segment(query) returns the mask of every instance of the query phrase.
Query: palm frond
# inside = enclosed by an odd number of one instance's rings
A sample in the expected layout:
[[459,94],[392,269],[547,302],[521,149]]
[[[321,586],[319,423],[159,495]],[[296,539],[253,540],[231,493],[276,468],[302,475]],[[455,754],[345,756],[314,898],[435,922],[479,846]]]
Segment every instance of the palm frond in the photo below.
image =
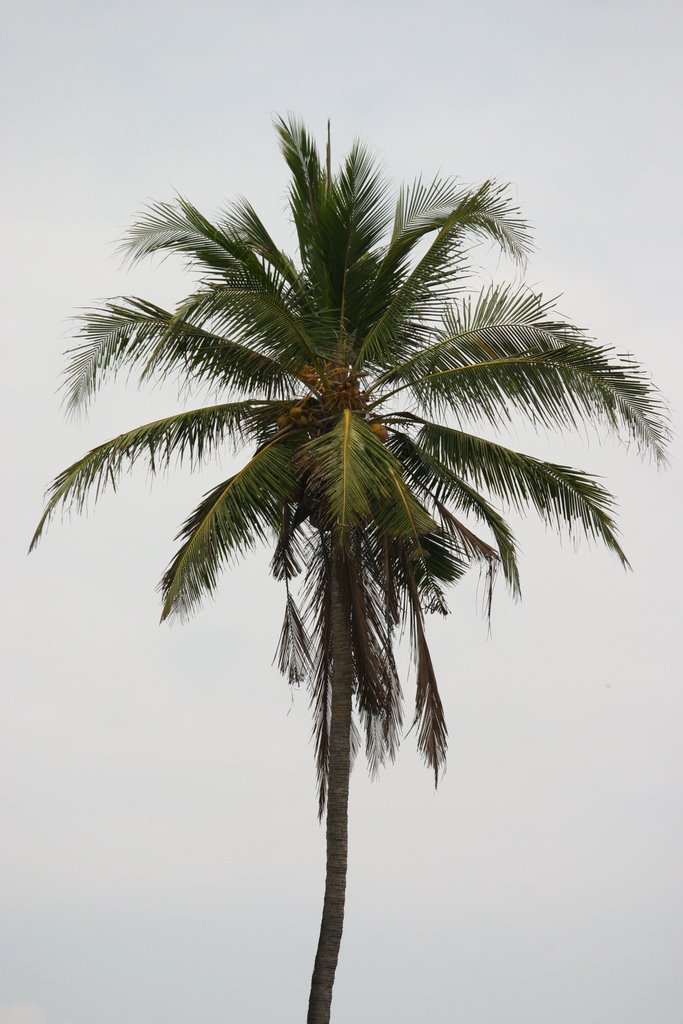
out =
[[311,641],[307,633],[301,614],[288,588],[286,596],[284,619],[276,651],[276,659],[279,670],[287,679],[290,685],[298,686],[309,677],[311,666]]
[[374,275],[376,261],[373,255],[390,221],[390,202],[387,189],[377,162],[363,143],[356,141],[337,172],[333,176],[331,166],[323,168],[315,142],[298,120],[291,118],[276,122],[282,150],[291,172],[290,207],[297,232],[303,269],[320,323],[320,333],[339,346],[335,359],[344,361],[344,348],[357,336],[362,319],[361,309]]
[[423,352],[408,359],[380,379],[383,385],[391,377],[405,382],[376,398],[372,406],[379,406],[407,387],[426,412],[451,412],[472,422],[487,422],[498,428],[509,420],[513,409],[538,426],[577,430],[585,421],[604,425],[629,437],[643,450],[652,452],[658,460],[665,460],[668,433],[664,407],[658,393],[638,363],[627,357],[619,357],[612,348],[596,346],[585,339],[583,332],[567,322],[549,317],[551,304],[525,291],[488,289],[474,305],[466,303],[451,313],[447,333]]
[[357,260],[373,250],[381,241],[391,220],[391,200],[386,181],[377,160],[363,143],[356,139],[333,182],[332,201],[339,221],[344,227],[346,234],[345,244],[342,249],[346,254],[344,262],[346,266],[353,266]]
[[[404,275],[387,300],[382,300],[383,308],[367,331],[354,359],[354,369],[363,370],[373,366],[385,367],[394,363],[407,351],[411,354],[427,341],[436,325],[441,321],[448,303],[456,294],[463,263],[462,240],[455,227],[456,219],[455,214],[439,231],[427,251],[410,271]],[[381,267],[376,280],[380,281]]]
[[265,279],[257,287],[214,284],[200,289],[186,298],[178,307],[177,314],[184,321],[220,334],[235,337],[238,341],[280,363],[285,371],[296,373],[303,367],[312,364],[320,367],[320,360],[334,355],[328,326],[319,318],[316,322],[307,322],[274,279]]
[[583,332],[553,315],[554,303],[525,287],[491,285],[474,297],[470,294],[444,311],[443,325],[428,343],[381,374],[372,384],[371,391],[379,390],[394,381],[414,382],[426,374],[509,356],[525,355],[536,349],[560,348],[571,342],[584,340]]
[[417,586],[422,606],[426,612],[447,615],[449,611],[446,599],[446,590],[464,576],[469,567],[471,559],[463,556],[463,546],[460,535],[453,530],[445,529],[441,526],[440,530],[422,536],[419,555],[412,558],[412,570]]
[[411,186],[402,188],[397,203],[391,245],[396,248],[408,245],[412,246],[426,234],[441,229],[455,211],[459,211],[459,227],[474,235],[497,242],[504,253],[522,261],[531,248],[531,239],[528,225],[511,201],[508,185],[490,180],[475,189],[464,187],[453,178],[441,179],[437,177],[426,186],[420,178]]
[[467,568],[467,563],[455,549],[448,536],[440,530],[438,524],[425,506],[395,470],[390,470],[392,489],[391,499],[375,509],[374,519],[380,526],[386,537],[397,541],[400,552],[400,562],[410,564],[412,576],[417,583],[421,599],[429,612],[448,613],[444,587],[461,578]]
[[152,476],[168,468],[173,459],[195,468],[227,442],[233,447],[256,429],[261,416],[268,410],[275,416],[279,407],[256,401],[246,401],[195,409],[145,424],[118,436],[92,450],[57,476],[48,490],[46,506],[31,543],[30,551],[36,546],[48,522],[60,508],[82,512],[90,499],[97,500],[110,485],[114,490],[122,472],[144,459]]
[[393,488],[391,472],[400,473],[400,467],[395,458],[381,442],[359,414],[347,409],[342,412],[333,428],[328,432],[306,444],[303,450],[306,460],[310,460],[311,474],[324,495],[331,520],[343,534],[370,516],[373,497],[379,500],[387,499]]
[[470,422],[486,422],[498,428],[508,422],[511,409],[523,416],[533,425],[551,429],[580,429],[586,422],[604,426],[634,442],[642,452],[651,452],[660,463],[666,461],[667,431],[662,405],[650,382],[638,364],[615,357],[613,350],[575,343],[562,348],[520,356],[506,357],[443,371],[423,378],[412,388],[426,412],[451,410]]
[[294,262],[275,242],[250,202],[241,196],[226,208],[219,221],[219,226],[231,237],[236,238],[259,257],[267,262],[280,278],[288,284],[296,298],[308,312],[312,312],[306,279]]
[[[414,441],[407,433],[394,430],[389,443],[391,449],[400,460],[406,477],[416,490],[435,501],[439,512],[443,516],[442,507],[454,507],[484,524],[490,531],[495,543],[504,577],[514,596],[520,597],[520,584],[516,542],[510,526],[496,509],[474,488]],[[482,554],[483,560],[490,564],[492,559],[486,555],[484,547]],[[447,522],[444,527],[450,530],[454,524]]]
[[304,619],[310,626],[309,631],[313,640],[312,669],[309,675],[310,706],[313,718],[312,737],[314,743],[318,800],[318,817],[322,819],[326,804],[329,769],[329,753],[331,698],[332,641],[331,618],[331,577],[330,573],[331,547],[329,535],[318,530],[311,538],[306,553],[307,572],[304,587]]
[[461,521],[440,501],[434,496],[435,505],[439,513],[442,529],[456,542],[457,548],[463,557],[470,561],[476,561],[485,563],[490,567],[495,567],[500,560],[500,556],[497,550],[477,535]]
[[486,567],[486,594],[485,609],[489,624],[491,620],[494,586],[497,573],[502,561],[501,557],[498,551],[475,534],[463,523],[441,502],[436,499],[436,504],[440,514],[442,528],[445,534],[454,542],[457,551],[463,551],[469,563],[476,562]]
[[126,233],[120,247],[121,253],[133,264],[158,253],[167,255],[175,253],[185,257],[191,267],[206,271],[219,272],[220,277],[245,274],[252,275],[258,280],[262,273],[262,266],[254,253],[236,234],[227,232],[211,222],[183,196],[176,196],[173,202],[157,202],[150,204]]
[[280,527],[271,563],[271,572],[276,580],[284,580],[286,584],[294,577],[300,573],[304,561],[303,540],[300,529],[301,523],[305,517],[301,512],[301,503],[287,502],[282,507]]
[[344,339],[346,350],[340,351],[341,361],[348,363],[353,357],[352,348],[359,331],[363,329],[364,305],[375,278],[377,262],[375,252],[390,222],[390,200],[385,181],[376,161],[362,143],[356,140],[333,182],[330,200],[321,213],[321,231],[322,255],[328,268],[329,280],[329,302],[338,313],[340,337]]
[[[414,194],[404,193],[399,197],[393,237],[378,269],[372,303],[379,313],[360,346],[354,365],[359,369],[367,363],[387,367],[420,348],[407,343],[410,335],[426,340],[423,324],[433,325],[445,315],[448,300],[452,299],[463,284],[463,239],[472,235],[491,238],[504,250],[520,260],[529,249],[528,229],[507,197],[507,187],[488,181],[475,191],[449,189],[448,184],[439,182],[426,190],[419,182],[414,188]],[[410,268],[408,258],[416,243],[429,232],[436,232],[435,239],[416,265]],[[382,293],[391,296],[379,314]],[[445,209],[436,209],[429,203],[447,202]],[[397,338],[403,334],[405,340],[397,347]]]
[[319,153],[314,140],[299,119],[291,116],[287,118],[277,117],[274,122],[280,143],[280,149],[292,176],[289,194],[290,207],[298,237],[300,254],[304,267],[309,268],[314,255],[317,224],[320,208],[327,194],[327,176],[322,167]]
[[[238,328],[242,328],[247,341],[255,345],[260,339],[262,348],[272,331],[272,343],[282,342],[283,328],[287,325],[290,349],[293,335],[309,349],[309,360],[316,357],[306,333],[298,321],[298,314],[311,308],[302,285],[302,278],[292,263],[275,245],[249,204],[239,203],[222,218],[222,226],[212,224],[184,197],[176,197],[175,203],[154,203],[128,233],[121,247],[134,263],[156,252],[177,252],[186,256],[192,266],[211,271],[198,297],[185,303],[178,312],[187,316],[192,307],[195,325],[205,326],[205,320],[196,318],[212,296],[219,304],[223,319],[230,311]],[[231,331],[234,324],[228,319]]]
[[537,459],[476,436],[435,424],[426,424],[417,432],[416,443],[458,475],[519,511],[532,507],[546,523],[560,530],[566,527],[572,535],[578,527],[587,536],[603,543],[618,556],[624,565],[628,564],[617,538],[616,524],[613,517],[614,499],[599,482],[584,472]]
[[163,599],[162,621],[172,614],[187,617],[196,610],[204,597],[214,593],[222,567],[278,530],[282,506],[295,482],[291,450],[274,439],[258,451],[239,472],[209,492],[184,524],[178,536],[184,542],[163,577],[160,586]]
[[365,750],[371,776],[375,776],[388,759],[393,760],[398,746],[402,721],[402,693],[391,642],[392,628],[396,624],[386,618],[384,581],[377,559],[377,550],[374,538],[365,531],[356,531],[349,540],[343,562],[349,602],[350,632],[355,680],[356,705],[365,737]]
[[138,298],[125,298],[119,303],[106,303],[102,308],[89,311],[81,317],[80,344],[67,353],[70,357],[63,383],[67,410],[73,412],[86,407],[103,383],[125,368],[138,370],[140,378],[154,377],[161,381],[174,374],[186,385],[209,383],[215,388],[232,389],[239,393],[260,394],[267,398],[292,396],[297,381],[295,376],[277,361],[229,338],[187,322],[184,317]]
[[424,619],[418,591],[416,585],[409,585],[408,591],[411,620],[411,634],[412,646],[416,663],[416,701],[413,727],[417,727],[418,748],[428,766],[434,773],[435,786],[438,785],[439,773],[444,768],[447,749],[447,730],[444,712],[424,627]]

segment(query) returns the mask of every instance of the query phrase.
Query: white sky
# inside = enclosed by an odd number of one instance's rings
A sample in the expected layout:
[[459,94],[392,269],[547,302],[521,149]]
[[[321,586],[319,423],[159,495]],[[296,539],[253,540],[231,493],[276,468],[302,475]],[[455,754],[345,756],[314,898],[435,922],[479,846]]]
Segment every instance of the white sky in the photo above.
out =
[[[2,401],[5,497],[0,809],[0,1024],[203,1024],[303,1020],[322,896],[323,832],[316,820],[307,699],[290,691],[271,665],[283,598],[259,555],[225,579],[218,600],[187,626],[159,628],[156,583],[171,554],[177,526],[222,469],[150,485],[143,477],[129,480],[89,518],[55,526],[31,560],[24,556],[48,480],[87,448],[118,431],[178,408],[174,392],[109,388],[85,423],[64,424],[55,389],[76,308],[124,292],[172,303],[189,284],[170,263],[123,273],[112,246],[144,201],[182,191],[210,214],[236,193],[246,193],[287,246],[292,240],[284,212],[285,175],[270,122],[274,112],[296,111],[320,134],[331,115],[337,156],[357,133],[370,141],[396,180],[443,170],[473,182],[492,175],[511,182],[538,242],[526,276],[603,341],[637,353],[679,413],[682,399],[678,300],[681,266],[681,17],[678,3],[384,3],[86,3],[6,2],[1,57],[4,112],[2,289],[5,349]],[[476,578],[453,595],[454,615],[430,630],[450,727],[449,771],[436,796],[409,736],[396,764],[371,785],[360,761],[353,779],[348,914],[334,1006],[334,1024],[464,1021],[475,1024],[673,1024],[683,1019],[681,897],[681,706],[680,459],[664,474],[613,445],[520,435],[513,442],[605,476],[620,500],[624,543],[635,571],[627,576],[606,552],[562,545],[530,519],[515,524],[523,547],[524,602],[517,606],[498,588],[491,638],[478,610]]]

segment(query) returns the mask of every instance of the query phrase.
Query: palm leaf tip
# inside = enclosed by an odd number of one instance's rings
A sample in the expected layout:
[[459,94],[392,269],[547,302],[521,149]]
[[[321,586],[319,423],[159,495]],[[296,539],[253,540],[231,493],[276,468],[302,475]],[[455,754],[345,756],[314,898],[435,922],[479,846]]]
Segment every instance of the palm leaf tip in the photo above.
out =
[[39,521],[30,541],[28,549],[28,554],[32,553],[35,550],[39,543],[48,518],[48,511],[45,510]]

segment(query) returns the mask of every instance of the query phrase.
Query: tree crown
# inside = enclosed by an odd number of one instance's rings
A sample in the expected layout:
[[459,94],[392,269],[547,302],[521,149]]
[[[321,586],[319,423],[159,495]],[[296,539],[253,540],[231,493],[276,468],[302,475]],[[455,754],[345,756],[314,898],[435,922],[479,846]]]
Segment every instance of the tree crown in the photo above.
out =
[[[488,240],[518,262],[530,251],[530,232],[504,185],[489,180],[473,189],[452,179],[418,180],[394,194],[368,148],[356,142],[337,170],[332,169],[329,142],[324,160],[303,124],[291,117],[275,121],[280,145],[290,173],[289,204],[299,250],[294,258],[279,249],[250,203],[240,198],[212,223],[184,198],[152,204],[130,229],[122,247],[133,263],[157,253],[179,255],[197,275],[196,289],[171,311],[136,296],[106,303],[83,316],[78,347],[71,350],[65,378],[66,408],[84,408],[109,376],[125,368],[144,381],[177,378],[185,387],[208,386],[223,400],[132,429],[94,449],[55,478],[32,547],[55,511],[68,506],[80,510],[131,465],[145,460],[154,473],[176,459],[197,465],[228,443],[252,446],[246,465],[207,494],[181,527],[181,546],[162,578],[163,617],[189,615],[215,587],[222,568],[261,541],[274,540],[273,574],[286,585],[286,612],[279,645],[279,666],[292,683],[310,683],[322,812],[327,773],[331,654],[329,581],[332,563],[339,569],[353,654],[355,700],[371,768],[394,755],[402,724],[402,696],[394,659],[395,632],[408,622],[416,663],[417,694],[414,720],[421,752],[437,778],[446,753],[446,725],[424,628],[425,612],[447,613],[446,591],[475,561],[484,568],[491,586],[498,568],[515,594],[520,590],[515,538],[496,503],[521,511],[531,507],[549,524],[598,539],[627,564],[617,536],[612,497],[600,482],[581,471],[536,459],[472,433],[480,424],[497,430],[516,415],[536,425],[563,430],[588,422],[602,424],[662,460],[667,436],[663,404],[639,364],[597,343],[555,311],[554,304],[524,286],[492,285],[476,290],[467,259],[472,240]],[[292,594],[293,579],[303,571],[302,602]]]

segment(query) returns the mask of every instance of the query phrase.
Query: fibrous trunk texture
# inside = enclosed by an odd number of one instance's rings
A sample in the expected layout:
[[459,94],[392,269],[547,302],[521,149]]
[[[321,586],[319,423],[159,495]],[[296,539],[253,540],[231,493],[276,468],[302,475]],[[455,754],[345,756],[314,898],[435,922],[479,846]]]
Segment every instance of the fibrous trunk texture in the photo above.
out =
[[343,928],[348,850],[348,808],[352,703],[352,663],[349,630],[338,567],[333,557],[331,571],[331,617],[332,639],[331,708],[329,742],[329,767],[326,828],[326,882],[321,927],[310,992],[307,1024],[329,1024],[332,993]]

